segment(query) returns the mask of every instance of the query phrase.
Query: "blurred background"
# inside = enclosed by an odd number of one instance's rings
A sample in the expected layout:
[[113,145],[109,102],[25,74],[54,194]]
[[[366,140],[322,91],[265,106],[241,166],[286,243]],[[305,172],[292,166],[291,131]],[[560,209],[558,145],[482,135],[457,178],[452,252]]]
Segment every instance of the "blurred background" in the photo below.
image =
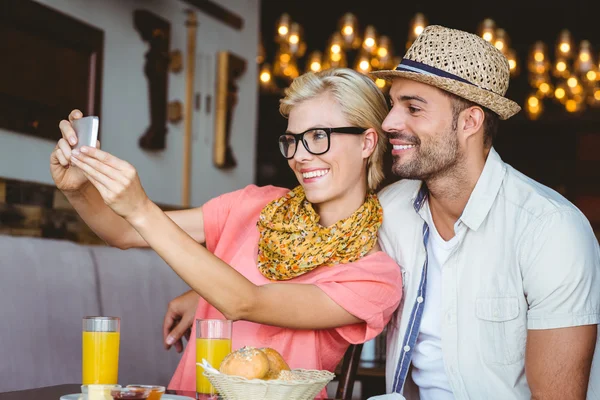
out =
[[[0,64],[0,196],[0,232],[69,238],[82,241],[93,241],[52,188],[47,159],[59,136],[58,122],[74,108],[100,116],[100,138],[104,149],[135,165],[151,198],[166,209],[200,205],[216,195],[251,184],[293,187],[297,183],[277,148],[277,136],[286,129],[286,120],[278,113],[278,103],[291,79],[305,71],[346,65],[363,72],[396,66],[418,33],[429,24],[439,24],[476,33],[497,46],[509,58],[512,76],[507,96],[521,104],[524,111],[502,124],[495,146],[504,160],[526,174],[562,193],[586,213],[597,231],[600,227],[600,32],[597,28],[598,4],[588,1],[555,2],[531,1],[481,2],[477,1],[412,3],[351,1],[317,1],[231,0],[216,2],[205,0],[38,0],[4,0],[0,17],[0,49],[6,60]],[[193,24],[194,49],[188,48]],[[396,180],[389,172],[385,184]],[[378,82],[386,93],[385,82]]]
[[[258,124],[257,171],[256,180],[260,184],[294,185],[293,179],[272,139],[278,132],[285,130],[285,120],[278,118],[277,106],[282,90],[288,83],[290,78],[309,69],[341,64],[364,71],[385,68],[394,68],[417,34],[428,24],[438,24],[478,34],[491,42],[506,55],[511,66],[511,80],[507,96],[520,104],[523,109],[518,115],[501,123],[495,146],[504,160],[522,172],[560,192],[582,209],[599,231],[600,225],[600,30],[596,29],[599,3],[588,1],[560,2],[524,1],[487,2],[475,1],[441,2],[334,1],[325,9],[321,0],[283,2],[263,1],[261,9],[261,86]],[[395,181],[394,175],[388,173],[386,184]],[[293,45],[296,31],[299,37],[298,45]]]
[[[600,54],[599,5],[597,1],[462,1],[432,0],[428,2],[309,0],[0,0],[0,227],[3,270],[13,269],[12,278],[38,276],[32,287],[49,310],[63,310],[54,297],[57,291],[40,292],[39,288],[51,283],[70,251],[81,261],[103,243],[84,225],[62,194],[55,189],[49,171],[49,156],[60,137],[59,124],[75,108],[100,118],[99,138],[103,149],[135,165],[149,197],[166,210],[197,206],[216,196],[251,184],[293,187],[298,184],[278,149],[277,139],[288,123],[278,112],[279,99],[293,78],[307,71],[343,65],[364,72],[395,67],[410,44],[427,25],[438,24],[475,33],[492,43],[508,57],[511,68],[511,81],[507,96],[524,107],[518,115],[501,123],[495,146],[503,159],[520,171],[563,194],[585,213],[600,237]],[[127,251],[127,259],[119,252],[90,258],[87,279],[70,270],[65,273],[83,293],[101,293],[95,286],[85,291],[79,280],[89,283],[102,278],[101,273],[113,267],[123,286],[131,279],[139,289],[147,267],[166,270],[157,257]],[[357,398],[383,391],[384,334],[364,346],[358,378]],[[165,303],[183,290],[176,277],[150,284],[151,292],[137,295],[142,305],[162,295],[146,319],[137,314],[142,332],[154,329],[148,347],[160,344],[161,330],[145,326],[163,317]],[[67,377],[48,376],[21,383],[7,361],[0,369],[0,391],[77,381],[78,368]],[[98,297],[96,312],[114,312],[129,303],[117,300],[107,305],[113,291]],[[171,354],[159,377],[167,380],[179,358]],[[121,264],[137,264],[141,274],[122,275]],[[149,373],[140,369],[133,378],[160,374],[152,362],[146,362]],[[51,373],[52,356],[39,361]],[[393,182],[388,154],[386,184]],[[0,331],[0,339],[12,334],[18,340],[28,336]],[[2,293],[17,285],[6,279]],[[67,349],[74,342],[60,333]],[[79,322],[75,311],[64,319]],[[12,348],[26,348],[36,341],[29,342]],[[375,82],[387,93],[385,81]],[[116,280],[106,279],[104,290]],[[63,300],[73,306],[75,296]],[[22,272],[25,266],[38,272]],[[20,310],[15,318],[30,312]]]

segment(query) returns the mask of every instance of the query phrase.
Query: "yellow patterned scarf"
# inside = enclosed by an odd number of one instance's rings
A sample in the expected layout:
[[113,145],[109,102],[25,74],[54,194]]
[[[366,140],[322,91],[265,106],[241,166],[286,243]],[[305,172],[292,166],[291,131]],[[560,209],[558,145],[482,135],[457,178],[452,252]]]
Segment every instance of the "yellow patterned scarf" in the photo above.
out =
[[260,235],[258,250],[258,268],[265,277],[271,280],[288,280],[306,273],[320,266],[352,262],[366,255],[376,245],[378,228],[382,225],[383,211],[375,193],[368,194],[364,204],[349,217],[329,227],[319,226],[319,216],[314,210],[311,203],[307,201],[302,186],[298,186],[284,196],[269,203],[262,211],[257,225]]

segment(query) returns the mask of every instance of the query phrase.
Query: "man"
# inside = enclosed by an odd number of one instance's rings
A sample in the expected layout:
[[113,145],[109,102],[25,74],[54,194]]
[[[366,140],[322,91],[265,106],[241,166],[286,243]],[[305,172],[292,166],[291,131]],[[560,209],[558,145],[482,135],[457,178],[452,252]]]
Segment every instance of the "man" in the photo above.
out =
[[403,302],[389,328],[386,374],[387,394],[372,399],[530,399],[586,399],[600,399],[600,350],[596,350],[600,317],[600,249],[587,220],[576,207],[554,191],[530,179],[503,162],[491,145],[499,121],[517,114],[521,107],[504,97],[510,81],[507,59],[493,46],[477,36],[439,26],[430,26],[418,37],[396,70],[373,72],[374,77],[391,80],[391,109],[383,124],[393,146],[393,172],[403,179],[380,192],[385,221],[380,233],[381,246],[402,266],[405,290]]
[[[379,241],[386,252],[396,259],[403,271],[404,299],[388,330],[387,373],[387,394],[376,399],[503,399],[586,399],[600,399],[600,350],[595,352],[600,315],[600,248],[585,217],[563,197],[505,165],[491,145],[499,121],[517,114],[521,107],[504,97],[509,83],[508,61],[497,49],[476,35],[432,25],[422,32],[395,71],[377,71],[371,75],[392,80],[390,95],[392,108],[382,127],[389,133],[394,157],[393,171],[403,179],[381,191],[384,219]],[[181,350],[181,338],[191,324],[198,295],[189,292],[172,301],[164,322],[166,341]]]

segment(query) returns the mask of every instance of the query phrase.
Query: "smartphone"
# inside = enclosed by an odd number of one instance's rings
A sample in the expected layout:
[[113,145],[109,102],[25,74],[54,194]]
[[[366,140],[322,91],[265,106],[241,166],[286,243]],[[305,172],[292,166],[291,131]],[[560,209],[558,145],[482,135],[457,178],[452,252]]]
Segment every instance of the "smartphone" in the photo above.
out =
[[74,149],[78,149],[83,146],[86,146],[95,148],[97,143],[98,132],[99,124],[99,118],[96,116],[87,116],[73,121],[72,125],[77,135],[78,141]]

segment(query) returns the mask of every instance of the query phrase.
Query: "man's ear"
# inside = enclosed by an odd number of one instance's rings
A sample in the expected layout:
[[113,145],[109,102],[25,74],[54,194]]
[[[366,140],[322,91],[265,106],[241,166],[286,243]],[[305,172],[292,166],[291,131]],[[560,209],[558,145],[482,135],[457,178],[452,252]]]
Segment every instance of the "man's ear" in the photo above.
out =
[[478,106],[473,106],[463,110],[459,118],[458,127],[462,133],[463,137],[466,139],[476,134],[481,130],[482,130],[485,118],[485,114],[482,108]]

